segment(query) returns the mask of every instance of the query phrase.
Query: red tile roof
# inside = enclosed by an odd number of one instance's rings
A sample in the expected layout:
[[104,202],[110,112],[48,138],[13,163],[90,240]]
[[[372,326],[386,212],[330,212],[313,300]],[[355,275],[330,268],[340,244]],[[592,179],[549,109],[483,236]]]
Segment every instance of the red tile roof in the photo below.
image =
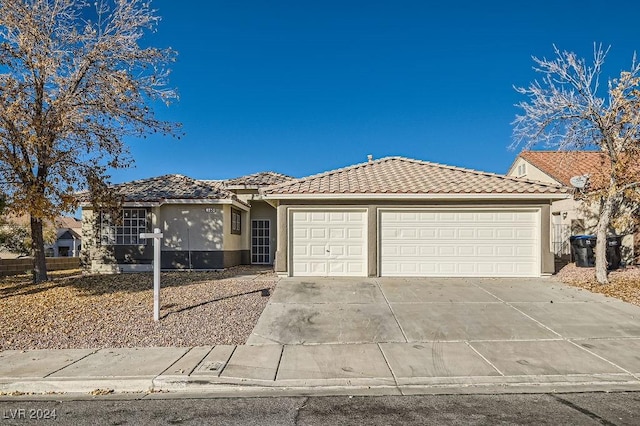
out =
[[310,196],[314,194],[333,195],[387,195],[391,194],[422,195],[434,194],[459,195],[533,194],[560,195],[569,193],[570,189],[562,186],[546,184],[517,178],[400,157],[387,157],[378,160],[355,165],[265,188],[261,192],[273,198],[283,195],[305,195]]
[[590,176],[589,180],[591,185],[599,187],[605,181],[605,177],[610,169],[610,165],[607,154],[597,151],[522,151],[519,156],[557,181],[567,186],[571,186],[570,181],[571,177],[580,175],[589,174]]

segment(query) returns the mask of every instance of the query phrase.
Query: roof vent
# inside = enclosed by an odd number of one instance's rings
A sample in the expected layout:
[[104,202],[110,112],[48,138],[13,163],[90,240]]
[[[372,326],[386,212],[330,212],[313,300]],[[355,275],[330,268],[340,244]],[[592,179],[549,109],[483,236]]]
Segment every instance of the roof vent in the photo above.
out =
[[371,162],[369,163],[373,162],[373,156],[370,154],[367,155],[368,162]]

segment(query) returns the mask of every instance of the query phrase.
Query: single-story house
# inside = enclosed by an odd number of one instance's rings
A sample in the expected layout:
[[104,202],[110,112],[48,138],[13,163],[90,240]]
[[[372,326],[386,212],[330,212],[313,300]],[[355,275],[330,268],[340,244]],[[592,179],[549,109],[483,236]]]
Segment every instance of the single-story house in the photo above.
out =
[[[82,238],[81,234],[82,222],[77,218],[66,216],[59,216],[52,220],[46,219],[44,224],[45,254],[48,257],[79,257],[81,248]],[[4,218],[4,222],[1,226],[6,229],[14,228],[15,230],[19,230],[26,235],[30,235],[30,218],[27,214],[18,216],[11,216]],[[7,258],[11,259],[21,257],[26,253],[14,253],[0,250],[0,258]]]
[[103,212],[96,212],[86,200],[82,204],[84,245],[83,262],[85,269],[91,272],[118,272],[147,271],[152,269],[153,257],[152,241],[139,238],[140,233],[159,228],[163,234],[161,250],[161,268],[166,269],[195,269],[204,270],[219,269],[242,264],[272,264],[275,244],[275,209],[260,199],[258,188],[292,179],[287,176],[271,172],[265,172],[225,181],[199,180],[180,175],[167,175],[114,185],[115,192],[123,199],[122,208],[118,218],[112,218]]
[[562,186],[399,157],[389,157],[299,179],[273,173],[262,173],[224,181],[203,181],[173,174],[116,186],[126,201],[118,224],[83,205],[84,240],[92,232],[100,237],[90,243],[85,241],[85,253],[90,252],[88,265],[92,271],[120,271],[149,269],[151,264],[151,242],[138,239],[138,234],[159,227],[162,231],[162,268],[212,269],[250,263],[273,264],[278,274],[294,276],[537,276],[554,273],[554,260],[551,248],[550,203],[570,196],[570,189]]
[[[551,206],[554,254],[560,258],[568,258],[570,253],[569,240],[570,235],[594,234],[598,219],[599,206],[586,203],[580,199],[580,192],[598,189],[607,184],[610,167],[608,159],[604,153],[597,151],[523,151],[516,158],[506,175],[552,184],[572,187],[571,178],[578,176],[583,176],[584,189],[574,188],[572,197],[554,201]],[[630,264],[634,258],[634,241],[639,239],[633,235],[638,233],[637,222],[637,217],[622,222],[627,224],[616,229],[611,229],[611,233],[623,235],[623,259]]]
[[55,219],[56,231],[56,241],[50,246],[45,246],[45,252],[49,255],[55,257],[80,257],[82,238],[81,234],[82,230],[82,221],[73,217],[60,216]]

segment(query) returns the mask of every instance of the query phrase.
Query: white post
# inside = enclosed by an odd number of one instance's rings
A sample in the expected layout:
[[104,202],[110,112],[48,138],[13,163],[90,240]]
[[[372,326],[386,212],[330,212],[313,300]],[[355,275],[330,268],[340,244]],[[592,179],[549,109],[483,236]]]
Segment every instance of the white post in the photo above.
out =
[[153,238],[154,254],[154,320],[159,322],[160,300],[160,290],[161,248],[160,240],[163,236],[159,228],[155,228],[153,233],[141,233],[139,237],[144,239]]

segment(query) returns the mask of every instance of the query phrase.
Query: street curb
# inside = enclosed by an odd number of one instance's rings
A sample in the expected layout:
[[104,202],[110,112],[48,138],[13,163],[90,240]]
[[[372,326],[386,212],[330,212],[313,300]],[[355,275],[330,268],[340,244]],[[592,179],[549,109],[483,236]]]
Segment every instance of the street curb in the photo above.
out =
[[624,375],[605,375],[599,376],[579,375],[581,376],[506,377],[494,378],[500,380],[480,380],[468,377],[446,378],[430,378],[422,381],[415,379],[410,383],[398,384],[378,382],[359,379],[340,384],[334,380],[294,381],[265,381],[234,379],[181,378],[177,376],[163,376],[138,378],[124,377],[100,378],[93,377],[66,379],[0,379],[0,392],[5,396],[27,394],[85,394],[100,391],[107,393],[149,393],[148,398],[162,398],[172,394],[206,394],[217,397],[266,397],[289,396],[390,395],[483,394],[532,393],[603,392],[640,391],[640,380],[624,380]]

